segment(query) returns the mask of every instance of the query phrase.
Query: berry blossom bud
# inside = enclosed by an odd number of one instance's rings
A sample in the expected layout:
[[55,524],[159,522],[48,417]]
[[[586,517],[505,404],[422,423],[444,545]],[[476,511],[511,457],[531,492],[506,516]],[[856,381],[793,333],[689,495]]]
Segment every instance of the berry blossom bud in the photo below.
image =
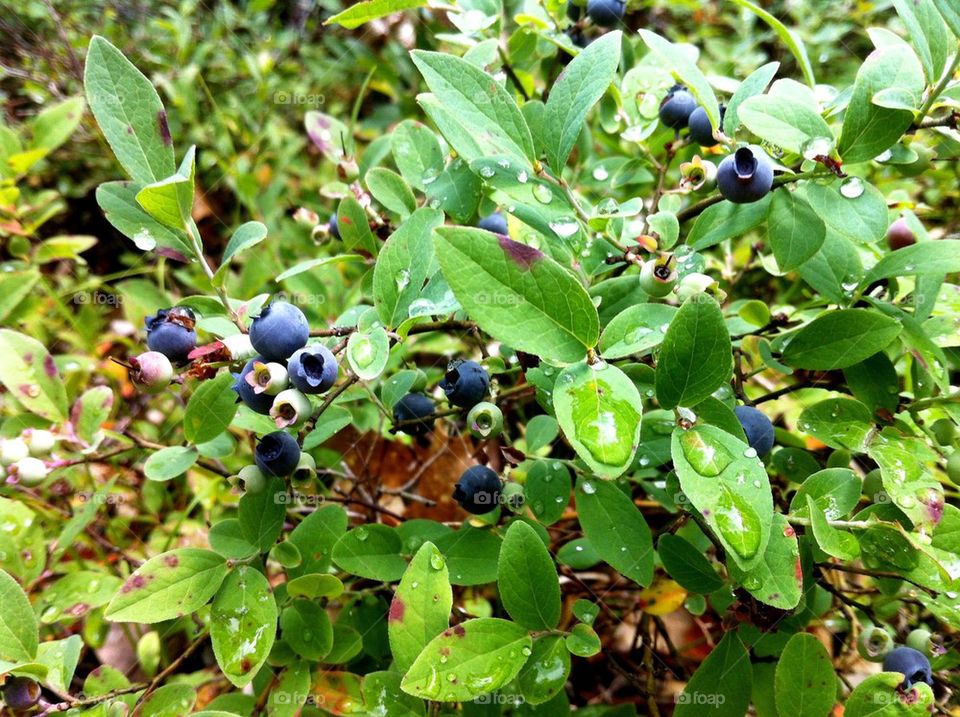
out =
[[50,431],[42,429],[30,429],[25,431],[23,436],[28,446],[31,455],[36,456],[44,456],[50,453],[54,446],[56,441],[56,436]]
[[274,420],[278,428],[284,428],[298,425],[306,420],[312,413],[312,406],[306,395],[296,389],[290,389],[282,390],[275,398],[269,414]]
[[149,351],[129,360],[134,369],[131,373],[131,380],[146,393],[153,394],[161,392],[170,384],[174,374],[172,365],[168,357],[158,351]]
[[257,394],[277,395],[288,386],[288,371],[281,363],[270,362],[266,363],[257,361],[253,365],[253,369],[246,375],[245,380]]
[[248,334],[235,334],[221,338],[221,343],[226,347],[230,354],[231,360],[236,361],[247,360],[257,355],[252,345]]

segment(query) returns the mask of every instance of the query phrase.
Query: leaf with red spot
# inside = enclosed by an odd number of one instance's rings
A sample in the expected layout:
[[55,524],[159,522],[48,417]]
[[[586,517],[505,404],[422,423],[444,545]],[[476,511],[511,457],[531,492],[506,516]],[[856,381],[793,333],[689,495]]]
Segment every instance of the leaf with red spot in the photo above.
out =
[[212,551],[194,548],[184,548],[161,554],[147,561],[126,580],[107,607],[105,615],[110,620],[116,622],[137,622],[151,624],[172,619],[195,612],[204,605],[216,594],[228,571],[225,559]]
[[67,401],[66,392],[53,359],[44,346],[37,340],[9,329],[0,329],[0,352],[4,358],[0,363],[0,380],[17,402],[32,413],[53,422],[63,421],[67,415]]

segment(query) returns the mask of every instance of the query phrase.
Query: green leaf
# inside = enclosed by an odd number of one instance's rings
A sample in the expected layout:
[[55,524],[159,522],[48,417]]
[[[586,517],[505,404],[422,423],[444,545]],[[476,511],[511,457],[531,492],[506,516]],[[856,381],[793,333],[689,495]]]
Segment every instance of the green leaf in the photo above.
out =
[[592,470],[604,476],[615,477],[625,472],[631,464],[640,442],[642,400],[635,384],[617,367],[608,363],[598,362],[594,364],[578,363],[565,368],[558,377],[553,398],[555,414],[561,428],[580,458],[586,462]]
[[105,618],[114,622],[137,622],[151,624],[191,614],[206,604],[217,592],[227,573],[226,560],[212,551],[194,548],[183,548],[174,550],[155,556],[139,567],[125,582],[106,608]]
[[563,464],[547,460],[535,461],[527,473],[524,489],[527,504],[538,520],[545,525],[550,525],[561,518],[569,503],[572,486],[569,469]]
[[380,376],[386,367],[390,352],[390,341],[386,331],[382,326],[376,326],[370,330],[365,332],[358,331],[351,334],[348,339],[346,355],[351,369],[357,377],[363,380],[372,380]]
[[733,136],[740,125],[739,106],[747,99],[756,95],[762,94],[775,75],[780,66],[780,62],[771,62],[762,66],[753,72],[742,81],[726,105],[723,122],[723,132],[729,136]]
[[817,87],[812,66],[803,42],[798,35],[787,27],[773,15],[749,0],[732,0],[738,5],[750,11],[767,24],[790,51],[793,55],[804,76],[806,83],[812,88]]
[[729,553],[740,566],[747,570],[759,561],[770,536],[770,525],[773,514],[773,503],[768,476],[757,454],[746,443],[714,426],[700,425],[685,431],[678,429],[673,432],[671,453],[683,493],[695,509],[701,513]]
[[[345,247],[351,251],[362,250],[374,255],[378,253],[379,243],[370,230],[369,221],[367,214],[357,199],[350,195],[341,200],[338,206],[337,215],[338,229]],[[288,272],[285,276],[291,276]]]
[[770,538],[759,561],[746,570],[738,566],[736,562],[729,563],[728,568],[731,578],[742,584],[745,589],[759,601],[781,610],[791,610],[797,607],[802,596],[803,586],[802,566],[800,560],[798,543],[795,532],[785,516],[775,513],[770,521]]
[[864,191],[856,197],[845,197],[839,191],[840,183],[823,184],[816,182],[805,182],[801,184],[800,191],[828,229],[854,243],[863,244],[876,242],[885,235],[887,228],[886,200],[883,194],[871,184],[858,178]]
[[360,262],[364,261],[364,257],[359,254],[341,254],[334,256],[319,257],[302,261],[277,275],[275,281],[280,282],[290,278],[325,265],[338,262]]
[[243,252],[258,244],[265,239],[268,233],[267,227],[260,222],[251,221],[243,224],[234,231],[224,250],[221,263],[216,272],[213,281],[215,285],[222,286],[228,274],[227,269],[231,260]]
[[69,693],[72,682],[84,643],[82,636],[74,634],[70,637],[42,642],[38,647],[36,662],[46,666],[48,671],[44,681],[46,685],[62,693]]
[[229,372],[223,372],[211,380],[205,381],[195,390],[188,403],[183,419],[184,435],[188,441],[198,444],[211,440],[227,429],[235,416],[239,406],[236,401],[236,395],[231,389],[234,379]]
[[944,20],[931,0],[891,0],[898,14],[909,32],[911,42],[924,68],[928,84],[933,85],[940,79],[946,65],[950,44]]
[[138,204],[153,218],[172,229],[179,230],[189,226],[194,198],[195,146],[191,146],[176,173],[158,181],[146,185],[137,192],[136,197]]
[[497,579],[498,557],[502,542],[492,531],[466,527],[436,538],[434,542],[446,559],[452,585],[464,586],[481,585],[493,582]]
[[727,239],[739,237],[761,224],[768,216],[773,195],[769,194],[757,202],[745,204],[737,204],[724,200],[708,208],[698,217],[685,242],[698,251],[711,247]]
[[772,249],[780,269],[785,272],[794,270],[813,256],[821,247],[825,239],[826,229],[825,224],[809,204],[796,193],[781,187],[774,192],[767,224],[767,240]]
[[225,579],[212,604],[210,624],[211,642],[218,665],[226,678],[236,687],[242,688],[251,682],[265,662],[273,646],[276,634],[278,615],[277,605],[269,582],[261,572],[249,566],[241,565]]
[[700,665],[683,690],[676,698],[677,706],[674,712],[675,717],[744,717],[749,705],[752,686],[752,670],[748,652],[735,631],[725,632],[721,641]]
[[351,423],[353,418],[351,413],[345,408],[335,405],[331,405],[326,408],[318,418],[313,428],[304,439],[302,446],[303,450],[310,450],[321,445]]
[[394,595],[388,615],[388,632],[391,652],[398,672],[406,673],[427,644],[435,637],[448,627],[452,605],[452,593],[446,561],[433,543],[426,541],[419,549],[406,569]]
[[899,249],[884,256],[867,274],[862,283],[869,284],[881,279],[901,276],[931,274],[944,275],[950,273],[960,272],[960,240],[952,239],[922,242]]
[[554,417],[547,415],[539,415],[531,418],[527,423],[525,435],[526,447],[527,453],[536,453],[553,442],[556,438],[559,432],[559,425]]
[[858,504],[863,483],[851,470],[844,468],[828,468],[817,472],[807,477],[792,498],[790,506],[790,513],[799,517],[809,517],[806,500],[807,496],[814,500],[818,510],[831,520],[841,519],[850,513]]
[[407,568],[407,564],[402,555],[402,542],[395,529],[382,524],[361,525],[345,533],[333,547],[332,557],[337,566],[348,573],[369,579],[390,582],[399,580]]
[[0,570],[0,600],[4,606],[0,614],[0,661],[13,663],[22,662],[31,662],[36,658],[39,641],[38,627],[35,615],[27,596],[21,587],[7,572]]
[[596,479],[584,479],[577,487],[576,502],[579,519],[585,536],[602,559],[619,572],[645,588],[653,581],[654,552],[650,530],[640,511],[633,502],[615,483]]
[[575,624],[565,639],[565,644],[568,651],[572,654],[582,657],[591,657],[599,653],[603,647],[600,639],[595,630],[590,625],[582,624]]
[[845,113],[838,149],[845,163],[850,164],[871,160],[895,144],[914,120],[912,112],[900,109],[889,109],[873,103],[873,98],[878,92],[891,88],[903,89],[919,100],[924,88],[923,70],[916,56],[907,46],[885,45],[874,50],[865,60],[858,71],[850,101]]
[[822,313],[792,336],[783,351],[783,361],[792,367],[816,370],[833,370],[847,367],[862,361],[888,346],[900,334],[902,327],[896,320],[867,309],[845,309]]
[[679,80],[685,84],[704,109],[713,128],[720,128],[720,118],[719,105],[713,90],[705,76],[683,50],[654,32],[643,29],[637,30],[650,50]]
[[809,633],[799,633],[791,637],[780,656],[775,673],[775,698],[778,711],[784,715],[793,715],[797,717],[823,717],[831,713],[835,702],[837,687],[837,680],[829,654],[817,638]]
[[406,182],[420,191],[424,191],[428,185],[443,170],[444,158],[440,145],[434,133],[422,123],[412,120],[404,120],[394,130],[391,137],[391,148],[393,159]]
[[815,255],[798,268],[798,273],[813,288],[835,302],[841,304],[849,300],[851,292],[863,278],[864,272],[857,248],[847,239],[829,228],[826,232],[824,242]]
[[80,254],[96,245],[97,241],[96,237],[85,235],[59,235],[45,240],[35,247],[34,259],[39,265],[65,259],[84,262]]
[[290,580],[286,583],[288,595],[295,598],[300,597],[309,599],[326,598],[334,599],[340,596],[344,591],[345,587],[340,579],[333,575],[322,573],[310,573]]
[[824,400],[805,408],[800,416],[798,424],[801,430],[811,435],[832,448],[843,449],[862,453],[865,449],[867,441],[874,429],[874,421],[871,411],[864,404],[852,399],[839,397]]
[[531,653],[531,639],[526,630],[515,623],[496,618],[476,618],[445,630],[426,646],[403,678],[401,688],[404,692],[422,699],[447,702],[467,701],[477,696],[495,691],[515,678]]
[[441,210],[450,216],[456,222],[465,223],[476,213],[481,196],[481,182],[479,177],[471,170],[471,166],[459,156],[450,161],[446,168],[427,185],[426,193],[430,206]]
[[806,500],[810,522],[811,532],[819,548],[832,557],[847,561],[856,559],[859,554],[859,545],[857,540],[852,534],[840,530],[831,526],[825,514],[818,509],[812,497],[807,496]]
[[250,543],[245,536],[239,520],[235,518],[226,518],[215,523],[211,526],[208,536],[210,547],[219,554],[228,559],[241,559],[248,558],[259,552],[258,547]]
[[662,343],[665,333],[663,327],[669,325],[677,312],[676,308],[667,304],[643,303],[629,307],[615,316],[606,326],[601,335],[599,345],[602,356],[607,359],[616,359],[636,354],[641,355],[648,353]]
[[238,516],[243,536],[249,543],[257,547],[260,553],[266,552],[272,548],[280,534],[286,514],[287,495],[285,482],[279,478],[268,479],[267,487],[258,492],[247,492],[240,498]]
[[427,0],[363,0],[332,16],[324,21],[323,25],[337,24],[347,29],[353,29],[373,20],[404,10],[427,6]]
[[880,468],[884,491],[897,507],[908,516],[914,525],[924,532],[932,531],[941,518],[944,503],[943,488],[935,476],[934,467],[938,462],[938,456],[922,439],[900,435],[894,428],[887,428],[871,441],[867,452]]
[[[507,90],[489,75],[466,60],[442,53],[413,50],[411,57],[431,91],[436,102],[423,102],[422,94],[418,99],[440,128],[447,140],[467,162],[486,155],[506,154],[532,162],[536,157],[530,130],[514,99]],[[438,103],[444,107],[444,114],[440,115],[433,111]]]
[[657,551],[665,569],[674,580],[687,590],[698,593],[708,594],[720,589],[724,585],[724,581],[701,551],[681,537],[668,533],[659,538],[657,545]]
[[147,184],[165,179],[175,172],[174,153],[165,111],[157,92],[149,81],[120,51],[101,36],[93,36],[89,46],[85,65],[84,84],[88,103],[100,127],[118,160],[134,181]]
[[908,699],[897,689],[905,676],[899,673],[883,672],[868,677],[857,685],[848,697],[844,708],[844,717],[922,717],[930,713],[935,703],[932,689],[929,685],[922,683],[915,683]]
[[599,101],[615,78],[621,55],[622,34],[617,30],[606,34],[591,43],[572,60],[551,88],[546,105],[543,139],[550,165],[559,176],[583,128],[584,122],[591,108]]
[[657,399],[662,408],[669,409],[678,406],[693,406],[709,396],[729,379],[732,368],[732,343],[719,306],[714,299],[703,293],[687,299],[671,322],[662,343],[655,378]]
[[934,3],[944,20],[957,38],[960,38],[960,9],[954,4],[953,0],[933,0]]
[[547,702],[562,690],[569,676],[571,667],[570,654],[561,635],[545,635],[534,640],[532,646],[532,653],[517,678],[517,684],[523,697],[528,704],[537,705]]
[[310,661],[320,661],[328,655],[333,645],[333,628],[326,610],[317,602],[299,599],[294,601],[282,611],[279,622],[283,639],[295,653]]
[[561,612],[561,595],[555,565],[546,547],[535,530],[522,520],[512,522],[506,533],[500,552],[498,564],[498,589],[503,607],[512,618],[521,625],[531,630],[550,630],[556,628],[559,623]]
[[[756,95],[744,101],[739,108],[739,119],[752,133],[769,142],[797,154],[803,154],[813,140],[827,140],[825,150],[831,149],[834,141],[830,127],[816,111],[806,104],[788,97],[768,95]],[[830,151],[824,151],[820,154],[828,154]]]
[[401,176],[389,169],[382,167],[375,167],[368,171],[364,179],[371,194],[376,200],[388,210],[400,215],[401,219],[408,217],[417,207],[416,198]]
[[144,463],[144,473],[148,479],[161,482],[169,480],[184,473],[197,462],[199,454],[195,447],[171,446],[160,449],[152,454]]
[[299,567],[288,569],[287,574],[290,579],[306,574],[324,572],[329,570],[333,546],[347,530],[347,515],[339,505],[329,504],[320,507],[308,515],[289,535],[288,540],[298,547],[303,558]]
[[176,717],[192,713],[196,700],[196,690],[192,685],[175,683],[161,686],[144,699],[140,712],[141,717]]
[[430,275],[434,255],[431,231],[442,224],[443,218],[442,212],[429,208],[420,208],[388,238],[379,255],[373,273],[373,296],[378,315],[386,327],[395,328],[408,318],[409,307],[419,296],[425,281]]
[[365,674],[362,687],[366,714],[396,717],[424,717],[426,713],[425,703],[421,700],[404,693],[401,688],[402,676],[395,672],[379,671]]
[[66,391],[53,358],[42,343],[33,338],[3,327],[0,331],[0,353],[4,357],[0,364],[0,380],[15,401],[33,414],[52,422],[63,421],[67,415],[67,400]]
[[132,240],[137,248],[143,251],[151,251],[158,247],[173,249],[186,257],[192,255],[192,249],[187,245],[184,233],[175,231],[153,219],[137,202],[136,197],[143,185],[124,181],[103,183],[97,187],[96,194],[97,202],[109,223],[120,232]]
[[48,106],[29,122],[29,126],[32,136],[31,147],[44,150],[49,153],[64,143],[73,133],[83,117],[85,106],[84,98],[78,97],[73,97]]
[[490,335],[516,349],[535,354],[547,360],[574,362],[583,358],[587,349],[596,345],[599,332],[597,312],[585,289],[570,273],[537,249],[479,229],[442,227],[434,232],[435,249],[442,271],[454,294],[469,315]]

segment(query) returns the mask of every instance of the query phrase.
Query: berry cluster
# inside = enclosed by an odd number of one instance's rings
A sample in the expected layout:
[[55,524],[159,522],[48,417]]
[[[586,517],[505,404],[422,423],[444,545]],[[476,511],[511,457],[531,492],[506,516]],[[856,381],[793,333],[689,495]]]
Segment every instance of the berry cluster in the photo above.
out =
[[[765,152],[757,146],[749,145],[740,147],[722,160],[716,170],[717,187],[723,197],[734,203],[749,203],[761,200],[773,187],[773,164]],[[660,122],[678,131],[688,128],[690,138],[705,148],[717,146],[718,140],[705,109],[699,105],[689,90],[681,85],[675,85],[662,100],[659,110]],[[721,105],[720,112],[721,121],[726,109]]]
[[933,681],[930,658],[942,654],[945,650],[934,638],[929,630],[922,628],[914,629],[907,635],[904,646],[895,647],[894,639],[886,629],[880,626],[872,626],[865,629],[860,635],[857,645],[859,654],[865,659],[872,662],[882,662],[883,671],[900,673],[905,677],[899,687],[906,691],[921,682],[933,687]]
[[[248,333],[227,347],[232,361],[246,360],[232,386],[241,402],[256,413],[270,416],[279,429],[259,439],[254,452],[255,465],[244,467],[235,478],[247,491],[256,492],[264,487],[270,477],[291,478],[296,482],[316,474],[315,460],[302,451],[296,438],[285,430],[300,428],[314,413],[308,396],[326,393],[338,379],[339,365],[333,352],[322,344],[308,344],[311,329],[301,309],[281,300],[266,305],[252,321]],[[130,359],[132,380],[146,393],[159,393],[174,381],[174,366],[189,362],[196,348],[195,317],[190,308],[176,307],[159,311],[145,320],[148,351]],[[468,411],[467,422],[473,436],[484,439],[498,436],[504,420],[497,406],[485,401],[491,387],[487,370],[474,360],[452,360],[439,384],[451,405]],[[487,513],[498,504],[501,486],[500,478],[486,466],[474,466],[465,472],[454,490],[454,498],[470,513]],[[396,430],[422,440],[433,428],[436,410],[433,400],[422,392],[411,392],[401,398],[392,409]],[[18,445],[10,444],[10,462],[19,461],[21,473],[29,473],[33,467],[26,455],[26,443],[21,457]],[[508,231],[503,214],[496,213],[486,218],[490,230]],[[331,232],[337,228],[333,215],[330,221]]]

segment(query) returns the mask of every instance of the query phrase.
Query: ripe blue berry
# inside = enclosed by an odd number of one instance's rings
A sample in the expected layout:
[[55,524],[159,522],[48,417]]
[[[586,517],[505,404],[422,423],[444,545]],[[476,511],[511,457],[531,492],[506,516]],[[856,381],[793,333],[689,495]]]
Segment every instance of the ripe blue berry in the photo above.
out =
[[[698,106],[690,115],[688,119],[688,126],[690,137],[702,147],[706,148],[715,146],[718,142],[714,135],[712,126],[705,110],[702,106]],[[725,108],[720,106],[720,117],[722,121],[725,112]]]
[[341,237],[339,232],[337,216],[336,213],[330,215],[328,222],[328,231],[330,235],[334,238],[339,240]]
[[455,486],[453,496],[463,509],[472,514],[483,514],[492,511],[498,504],[502,488],[502,483],[498,475],[488,467],[480,465],[470,467],[464,472]]
[[623,17],[625,12],[626,4],[623,0],[588,0],[587,5],[587,16],[596,24],[603,27],[613,27],[619,24]]
[[773,426],[769,418],[763,413],[757,409],[749,406],[736,406],[734,411],[747,437],[749,446],[755,450],[758,456],[763,456],[770,452],[774,444],[775,435]]
[[176,307],[168,309],[160,309],[155,315],[146,317],[145,324],[147,335],[147,344],[149,349],[163,354],[172,361],[176,363],[182,363],[187,361],[187,356],[196,345],[195,318],[193,311],[185,307]]
[[724,198],[734,203],[750,203],[760,200],[771,190],[773,181],[773,166],[768,157],[760,150],[749,147],[741,147],[732,155],[727,156],[719,165],[717,173],[717,186]]
[[255,363],[266,363],[266,359],[259,355],[247,361],[239,375],[235,375],[235,382],[232,389],[237,392],[241,401],[252,410],[263,415],[269,415],[275,397],[265,392],[257,392],[247,379],[248,374],[254,371]]
[[450,403],[460,407],[469,409],[485,399],[489,390],[489,376],[486,370],[476,361],[468,360],[454,360],[448,365],[446,374],[439,384],[444,391]]
[[578,21],[581,17],[583,8],[579,5],[574,3],[572,0],[568,0],[566,8],[566,14],[569,19],[574,22]]
[[[409,393],[400,399],[393,407],[393,418],[395,423],[424,419],[434,413],[434,403],[430,398],[421,393]],[[412,436],[423,436],[430,432],[434,421],[430,420],[423,420],[403,426],[398,429]]]
[[296,351],[306,345],[309,335],[309,327],[305,316],[299,308],[286,302],[276,301],[263,308],[259,316],[253,319],[249,332],[251,342],[254,348],[269,361],[283,362]]
[[481,218],[477,225],[480,228],[493,233],[507,235],[508,233],[508,226],[506,218],[498,210],[488,216]]
[[39,700],[41,692],[39,684],[34,680],[24,677],[8,677],[3,686],[3,701],[7,707],[13,710],[26,710],[34,706]]
[[917,650],[909,647],[898,647],[890,652],[883,661],[883,672],[897,672],[904,675],[904,679],[900,686],[903,689],[908,689],[918,684],[923,683],[933,686],[931,667],[928,658]]
[[335,383],[338,373],[338,367],[337,360],[329,349],[322,345],[314,344],[298,350],[290,357],[288,364],[288,375],[290,383],[301,392],[309,394],[318,394],[327,390]]
[[659,110],[660,121],[667,126],[677,130],[686,127],[690,116],[697,107],[696,99],[687,89],[680,85],[675,85],[668,93],[661,102]]
[[300,448],[295,438],[284,431],[276,431],[261,438],[255,449],[254,457],[257,466],[264,474],[282,477],[290,475],[298,465],[300,458]]

